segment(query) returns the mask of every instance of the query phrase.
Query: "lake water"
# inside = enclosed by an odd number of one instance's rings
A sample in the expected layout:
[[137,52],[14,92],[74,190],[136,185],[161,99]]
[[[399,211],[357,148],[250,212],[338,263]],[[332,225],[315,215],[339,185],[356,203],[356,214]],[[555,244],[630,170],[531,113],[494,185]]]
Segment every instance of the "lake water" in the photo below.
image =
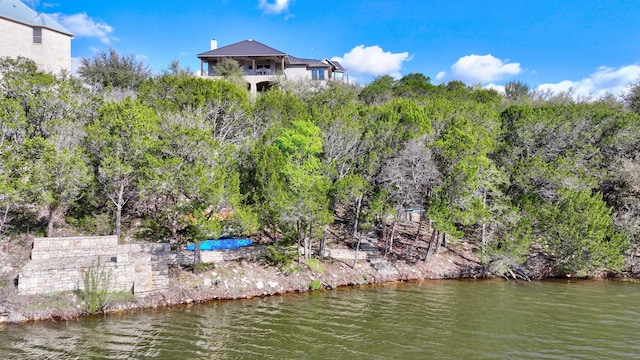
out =
[[219,301],[206,304],[85,319],[72,322],[42,323],[0,327],[0,358],[5,359],[633,359],[640,359],[640,284],[614,281],[573,281],[511,282],[500,280],[482,281],[430,281],[318,292],[233,301]]

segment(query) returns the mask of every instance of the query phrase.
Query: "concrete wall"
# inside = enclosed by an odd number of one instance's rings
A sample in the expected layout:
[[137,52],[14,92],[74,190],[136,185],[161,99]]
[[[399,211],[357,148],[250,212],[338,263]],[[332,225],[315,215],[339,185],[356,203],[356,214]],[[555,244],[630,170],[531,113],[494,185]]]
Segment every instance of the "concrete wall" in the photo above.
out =
[[287,79],[295,80],[304,79],[311,79],[311,71],[307,70],[306,66],[304,65],[290,65],[286,68],[285,73]]
[[110,291],[131,291],[138,296],[144,296],[167,288],[169,284],[168,267],[170,248],[169,244],[132,244],[118,245],[118,241],[116,236],[94,237],[44,238],[35,238],[30,260],[20,272],[18,282],[18,294],[39,294],[63,291],[75,291],[84,289],[84,277],[89,268],[99,263],[111,276],[111,282]]
[[71,59],[71,37],[67,35],[42,27],[42,43],[38,44],[33,43],[33,27],[3,18],[0,18],[0,57],[11,57],[15,58],[19,56],[27,57],[35,61],[40,70],[56,74],[63,70],[70,71]]

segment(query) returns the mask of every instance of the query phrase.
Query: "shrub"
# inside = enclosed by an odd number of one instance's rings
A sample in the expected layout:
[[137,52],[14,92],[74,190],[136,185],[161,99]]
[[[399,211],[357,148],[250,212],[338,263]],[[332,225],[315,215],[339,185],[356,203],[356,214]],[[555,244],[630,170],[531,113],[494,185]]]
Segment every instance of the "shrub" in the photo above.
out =
[[322,274],[324,269],[324,267],[322,263],[317,259],[313,258],[309,258],[304,261],[304,262],[310,270],[318,274]]
[[95,314],[103,310],[106,303],[112,276],[111,270],[106,268],[99,259],[91,264],[84,275],[84,289],[82,293],[83,303],[83,309],[86,313]]
[[311,281],[309,287],[311,291],[319,290],[323,288],[323,286],[320,280],[316,279],[312,280]]
[[298,255],[295,248],[290,246],[280,246],[274,244],[268,248],[268,253],[266,256],[266,258],[269,263],[282,269],[287,268],[291,265]]

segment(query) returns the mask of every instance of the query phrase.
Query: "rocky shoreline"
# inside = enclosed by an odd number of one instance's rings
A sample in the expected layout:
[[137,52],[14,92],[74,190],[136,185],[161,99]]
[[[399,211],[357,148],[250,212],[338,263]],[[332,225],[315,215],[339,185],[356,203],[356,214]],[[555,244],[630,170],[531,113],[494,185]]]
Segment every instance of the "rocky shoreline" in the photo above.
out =
[[[276,295],[294,292],[304,292],[314,290],[329,290],[344,286],[356,286],[405,281],[415,281],[427,279],[454,279],[487,276],[472,257],[471,252],[461,248],[442,248],[438,253],[431,256],[427,262],[421,261],[411,264],[403,260],[391,261],[392,271],[378,269],[373,261],[359,260],[354,268],[352,261],[344,261],[332,259],[319,260],[309,264],[303,262],[294,264],[286,270],[268,264],[263,261],[229,261],[218,263],[211,269],[195,274],[177,267],[170,270],[170,286],[166,290],[144,298],[137,299],[129,297],[112,301],[105,306],[103,313],[105,314],[220,300],[229,300]],[[20,296],[13,292],[5,290],[0,299],[0,324],[32,322],[37,321],[66,321],[80,318],[85,314],[78,304],[77,294],[68,292],[48,296],[44,295]]]

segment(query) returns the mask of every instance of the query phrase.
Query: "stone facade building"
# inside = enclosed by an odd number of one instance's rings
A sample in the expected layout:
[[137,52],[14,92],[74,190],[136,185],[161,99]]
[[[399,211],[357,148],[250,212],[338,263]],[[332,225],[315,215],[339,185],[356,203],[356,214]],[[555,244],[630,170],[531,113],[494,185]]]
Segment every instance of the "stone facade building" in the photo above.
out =
[[30,8],[19,0],[0,0],[0,57],[9,57],[16,58],[20,56],[32,59],[38,66],[40,70],[56,74],[62,71],[70,72],[71,64],[71,41],[73,34],[63,26],[58,23],[53,17],[43,13],[39,13]]

